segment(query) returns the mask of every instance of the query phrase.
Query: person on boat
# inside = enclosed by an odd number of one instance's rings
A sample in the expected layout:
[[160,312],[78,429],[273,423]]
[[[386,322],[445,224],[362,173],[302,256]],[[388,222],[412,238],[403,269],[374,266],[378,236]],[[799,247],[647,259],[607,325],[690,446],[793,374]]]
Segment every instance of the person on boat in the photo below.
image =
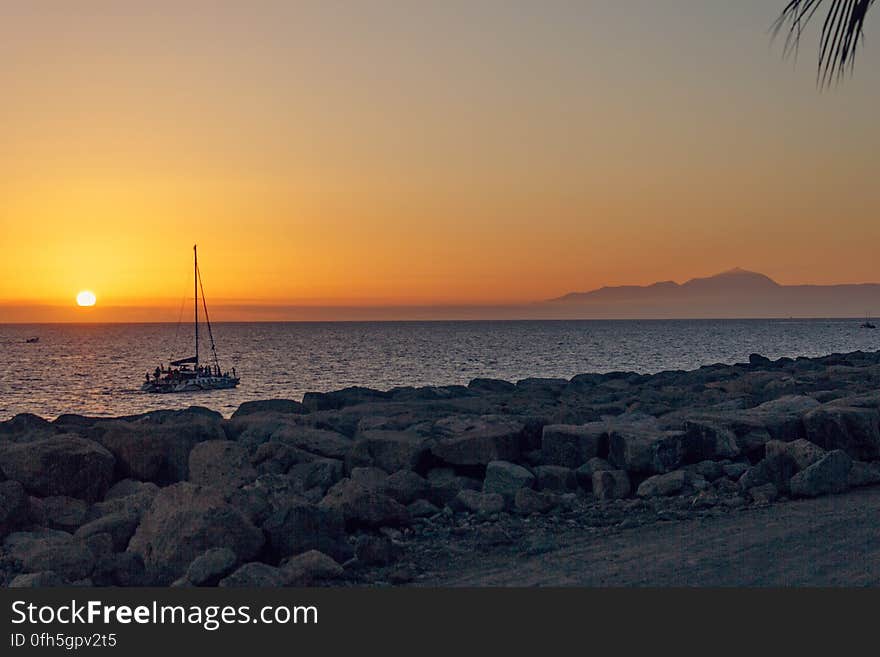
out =
[[236,370],[233,366],[232,373],[233,378],[237,377],[236,376]]
[[161,370],[159,366],[157,366],[154,372],[154,376],[157,382],[160,376]]

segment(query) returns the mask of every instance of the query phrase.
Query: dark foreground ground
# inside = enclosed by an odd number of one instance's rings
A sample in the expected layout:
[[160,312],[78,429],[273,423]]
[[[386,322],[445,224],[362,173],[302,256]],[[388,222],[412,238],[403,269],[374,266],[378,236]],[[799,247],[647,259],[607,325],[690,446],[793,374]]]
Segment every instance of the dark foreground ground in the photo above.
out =
[[229,419],[200,406],[112,419],[67,414],[50,421],[28,413],[0,423],[0,585],[18,587],[65,586],[222,586],[227,587],[505,585],[871,585],[880,583],[880,351],[772,361],[756,354],[746,363],[712,365],[686,372],[582,374],[571,379],[473,380],[469,385],[381,390],[354,388],[328,393],[308,393],[303,399],[245,402]]
[[464,552],[444,559],[438,554],[432,570],[418,584],[426,586],[763,586],[880,586],[880,488],[874,487],[814,500],[798,500],[761,508],[749,508],[719,517],[698,517],[679,522],[667,522],[600,535],[584,535],[582,530],[562,527],[553,541],[539,555],[502,547],[478,554]]

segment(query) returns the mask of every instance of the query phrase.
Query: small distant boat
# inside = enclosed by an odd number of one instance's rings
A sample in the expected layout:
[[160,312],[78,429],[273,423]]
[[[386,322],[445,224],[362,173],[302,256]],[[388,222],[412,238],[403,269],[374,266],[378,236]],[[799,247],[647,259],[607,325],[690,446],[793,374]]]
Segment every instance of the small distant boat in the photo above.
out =
[[860,328],[869,329],[875,329],[877,328],[875,324],[874,324],[870,321],[870,317],[866,314],[866,318],[864,322],[860,325]]
[[202,301],[212,354],[212,363],[204,365],[200,362],[199,347],[199,290],[203,287],[197,261],[197,246],[194,245],[194,321],[195,355],[170,362],[168,368],[159,365],[151,375],[148,371],[141,389],[149,393],[173,393],[207,391],[235,388],[241,382],[234,369],[231,374],[221,370],[216,351],[203,289],[202,290]]
[[39,337],[30,337],[32,338],[27,338],[25,341],[26,343],[31,344],[38,343],[39,341]]

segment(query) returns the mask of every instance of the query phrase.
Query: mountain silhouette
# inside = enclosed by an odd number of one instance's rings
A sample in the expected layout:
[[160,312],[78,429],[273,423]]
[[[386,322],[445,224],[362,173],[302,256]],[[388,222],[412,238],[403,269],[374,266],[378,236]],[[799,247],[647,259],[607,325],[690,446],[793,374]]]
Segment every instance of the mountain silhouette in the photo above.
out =
[[537,304],[543,315],[578,318],[703,318],[750,317],[859,317],[880,308],[880,284],[804,285],[781,285],[766,275],[739,268],[735,268],[712,276],[691,279],[681,284],[671,281],[664,281],[644,286],[609,286],[586,292],[576,292]]

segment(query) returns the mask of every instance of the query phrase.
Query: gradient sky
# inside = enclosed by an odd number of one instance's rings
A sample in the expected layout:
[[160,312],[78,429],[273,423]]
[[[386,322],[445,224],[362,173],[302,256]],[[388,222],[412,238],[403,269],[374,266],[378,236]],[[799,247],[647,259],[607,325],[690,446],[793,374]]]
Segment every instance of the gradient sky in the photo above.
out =
[[[653,0],[374,2],[48,2],[20,0],[0,5],[0,319],[127,319],[132,314],[75,310],[72,302],[79,289],[93,289],[104,308],[157,306],[177,309],[191,287],[191,245],[198,241],[207,294],[219,304],[394,305],[513,303],[606,285],[685,279],[739,266],[764,272],[782,283],[877,281],[880,191],[874,180],[880,143],[875,111],[880,99],[880,47],[869,36],[853,78],[834,90],[819,93],[815,85],[816,33],[807,34],[798,63],[783,62],[767,31],[783,0]],[[60,305],[51,314],[26,309]]]

